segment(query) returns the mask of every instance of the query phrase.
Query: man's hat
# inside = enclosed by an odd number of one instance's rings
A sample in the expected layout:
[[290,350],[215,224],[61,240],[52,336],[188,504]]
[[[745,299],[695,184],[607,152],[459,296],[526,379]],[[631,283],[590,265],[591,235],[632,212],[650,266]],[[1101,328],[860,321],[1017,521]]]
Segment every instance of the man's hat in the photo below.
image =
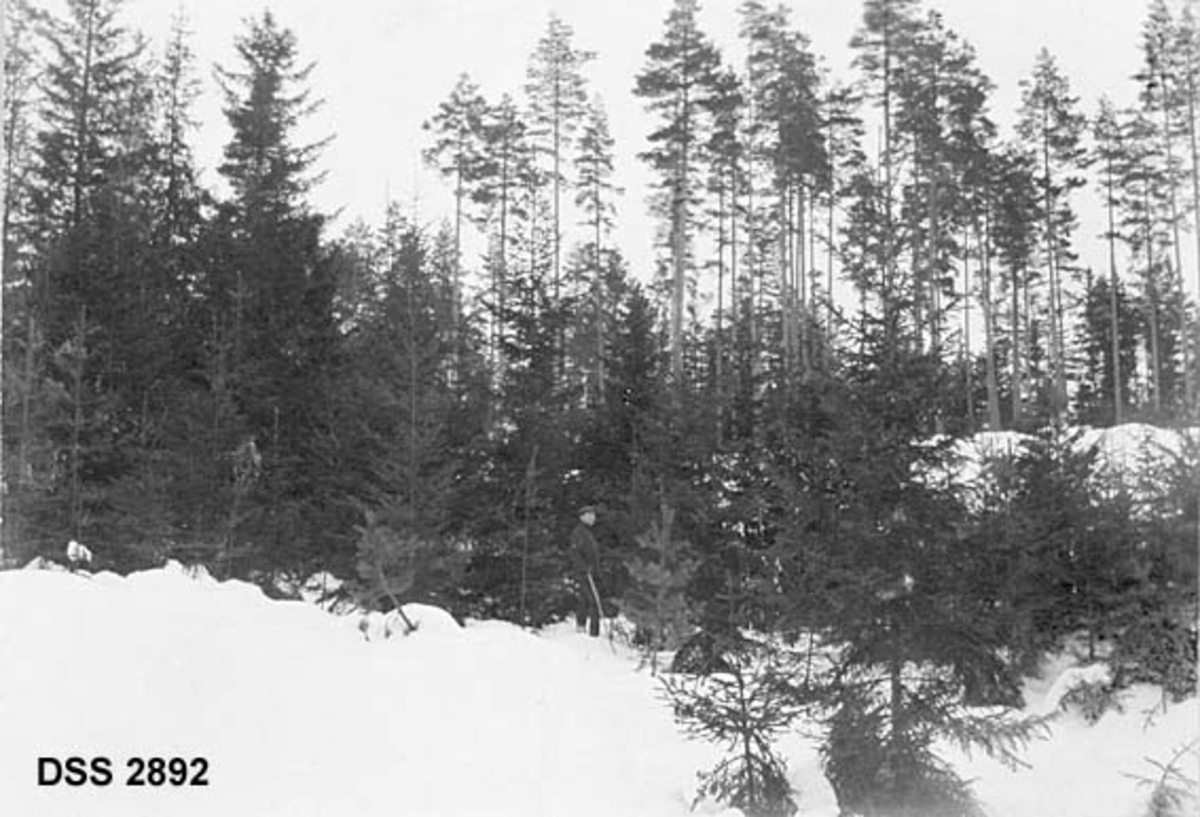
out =
[[595,506],[587,505],[582,507],[579,511],[579,517],[589,513],[596,515],[597,512]]

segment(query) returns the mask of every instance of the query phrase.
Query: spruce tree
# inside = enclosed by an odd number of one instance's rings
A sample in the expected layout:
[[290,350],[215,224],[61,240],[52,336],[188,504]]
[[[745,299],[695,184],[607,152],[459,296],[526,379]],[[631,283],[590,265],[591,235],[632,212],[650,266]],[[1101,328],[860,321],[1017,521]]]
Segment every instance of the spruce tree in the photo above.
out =
[[1136,346],[1139,322],[1137,313],[1120,281],[1097,277],[1087,287],[1084,298],[1082,321],[1079,327],[1080,346],[1083,356],[1080,385],[1075,396],[1076,413],[1083,424],[1105,426],[1120,424],[1123,396],[1130,393],[1136,361]]
[[1180,435],[1179,445],[1170,451],[1152,442],[1139,455],[1152,466],[1131,488],[1144,497],[1134,515],[1139,521],[1137,556],[1132,560],[1133,581],[1125,584],[1123,604],[1117,619],[1119,627],[1113,654],[1109,656],[1117,684],[1142,682],[1160,685],[1165,695],[1178,702],[1195,693],[1197,662],[1197,629],[1192,612],[1197,602],[1198,544],[1200,540],[1200,497],[1195,486],[1200,485],[1200,443],[1194,435]]
[[[147,83],[152,96],[152,122],[139,157],[135,188],[148,209],[144,246],[127,256],[132,260],[144,253],[120,343],[127,351],[131,378],[131,423],[137,430],[130,455],[131,471],[110,486],[111,503],[124,518],[123,540],[151,543],[152,551],[166,542],[188,547],[198,543],[219,541],[214,516],[204,509],[222,505],[225,481],[212,479],[221,466],[213,460],[213,422],[222,412],[214,411],[213,394],[197,375],[206,367],[208,325],[202,316],[207,313],[199,289],[205,275],[206,212],[213,200],[202,187],[190,143],[197,126],[192,109],[200,91],[185,17],[174,17],[170,35]],[[223,442],[225,452],[237,447],[235,436]],[[183,550],[174,557],[192,558]],[[146,497],[158,497],[151,508]]]
[[[119,517],[104,500],[101,486],[127,477],[148,436],[143,409],[154,371],[140,352],[159,327],[137,320],[150,302],[144,282],[154,269],[150,255],[152,208],[139,194],[151,132],[152,97],[142,61],[143,41],[121,24],[119,3],[82,0],[68,4],[65,17],[40,17],[47,61],[28,191],[28,277],[32,284],[26,333],[25,376],[26,397],[35,411],[42,385],[63,398],[43,401],[39,431],[23,415],[22,426],[28,440],[40,447],[39,437],[65,466],[45,487],[43,508],[50,514],[34,526],[36,538],[74,537],[100,547],[117,539],[113,525]],[[104,559],[118,556],[109,549]]]
[[1036,671],[1042,658],[1086,638],[1087,660],[1100,660],[1103,645],[1140,619],[1145,588],[1138,578],[1145,570],[1146,553],[1138,498],[1129,483],[1103,469],[1097,444],[1084,445],[1082,434],[1052,424],[1022,442],[1018,449],[985,464],[985,477],[979,481],[977,534],[981,551],[975,591],[992,610],[994,626],[1011,653],[1015,666],[1025,673]]
[[788,660],[770,647],[746,639],[724,655],[721,668],[699,677],[669,676],[663,681],[678,721],[688,734],[722,746],[726,756],[712,769],[698,773],[700,783],[693,807],[708,798],[738,809],[750,817],[790,817],[797,812],[796,793],[788,780],[786,763],[773,743],[797,718],[804,708],[797,704]]
[[2,181],[5,205],[2,224],[2,233],[5,282],[16,281],[22,266],[19,261],[28,255],[28,235],[22,235],[22,227],[28,229],[28,203],[31,180],[30,169],[34,144],[34,119],[37,87],[38,55],[34,47],[38,13],[23,0],[5,0],[5,15],[3,81],[3,134],[4,164]]
[[454,610],[458,602],[455,590],[463,559],[453,548],[453,484],[459,465],[451,430],[458,398],[448,376],[455,358],[450,322],[452,290],[435,276],[426,237],[406,222],[392,203],[379,236],[365,245],[373,285],[360,297],[358,327],[350,338],[346,356],[350,366],[345,403],[338,408],[344,415],[342,480],[358,479],[350,486],[365,523],[357,526],[357,568],[361,594],[372,608],[414,600],[435,602]]
[[695,561],[687,555],[688,543],[677,540],[674,526],[676,512],[664,497],[660,497],[659,517],[651,521],[648,530],[638,535],[639,554],[632,559],[629,567],[631,582],[624,600],[623,611],[643,633],[645,650],[649,657],[652,672],[657,672],[659,651],[677,648],[690,633],[691,620],[685,591],[695,567]]
[[842,808],[864,814],[976,814],[968,787],[936,753],[935,736],[976,747],[1009,762],[1034,727],[1001,714],[983,716],[969,709],[964,699],[971,687],[1012,685],[1012,671],[1002,659],[1003,642],[991,623],[992,612],[974,590],[974,545],[965,534],[970,519],[954,481],[928,477],[953,467],[946,441],[930,441],[925,435],[945,375],[933,356],[886,347],[881,326],[862,341],[864,353],[850,359],[846,382],[825,396],[826,405],[807,432],[815,455],[798,457],[785,471],[790,486],[784,507],[798,509],[784,517],[776,549],[782,567],[783,613],[792,628],[817,634],[827,646],[840,645],[833,668],[814,677],[811,690],[824,708],[828,730],[822,749],[825,768]]
[[192,44],[193,32],[189,29],[187,17],[181,13],[173,18],[171,32],[156,76],[157,128],[154,188],[161,202],[160,239],[168,248],[175,245],[192,243],[197,239],[202,223],[201,209],[207,202],[206,194],[200,189],[197,169],[190,140],[198,125],[193,108],[200,95],[200,84],[196,74],[196,58]]
[[145,45],[119,22],[120,0],[74,0],[68,4],[66,19],[50,19],[44,29],[51,58],[46,70],[45,106],[41,112],[46,128],[39,134],[37,150],[39,189],[34,199],[35,212],[51,229],[77,226],[89,216],[95,194],[115,171],[127,122],[122,121],[141,76],[136,67]]
[[33,176],[31,171],[35,139],[36,79],[39,61],[34,45],[38,13],[22,0],[6,0],[5,9],[3,84],[3,214],[0,229],[0,274],[3,285],[3,354],[10,375],[4,379],[4,474],[11,491],[2,545],[12,557],[31,538],[18,531],[23,514],[13,511],[46,475],[45,460],[37,464],[37,451],[49,448],[35,413],[46,405],[39,386],[43,378],[38,356],[42,343],[36,300],[43,278],[44,265],[38,263],[33,251],[34,226],[30,210]]
[[[299,125],[320,106],[307,87],[314,65],[301,63],[297,39],[268,12],[246,22],[246,31],[236,38],[237,66],[217,69],[233,134],[219,169],[232,190],[221,215],[231,270],[224,271],[220,296],[231,309],[222,322],[232,327],[232,364],[236,393],[263,459],[263,477],[253,495],[255,513],[246,533],[259,550],[258,567],[301,567],[328,547],[348,546],[349,511],[321,485],[332,460],[324,449],[333,442],[324,416],[329,408],[328,382],[337,362],[333,316],[334,283],[320,244],[324,217],[312,211],[305,196],[322,177],[312,169],[326,140],[304,146],[294,142]],[[323,536],[331,527],[345,532],[340,536]],[[240,571],[253,567],[254,561],[233,566]]]
[[614,505],[625,504],[625,498],[645,488],[634,483],[638,468],[650,460],[664,397],[662,388],[663,358],[661,339],[652,304],[639,285],[632,283],[621,296],[613,328],[606,346],[604,364],[606,373],[604,398],[590,415],[591,423],[580,448],[580,455],[589,477],[597,487],[597,494]]
[[[570,605],[569,594],[561,579],[565,572],[565,555],[560,547],[570,530],[562,530],[562,520],[575,516],[567,507],[562,475],[570,470],[571,442],[576,432],[578,396],[576,383],[560,377],[560,343],[570,319],[568,305],[554,299],[549,234],[533,233],[534,244],[524,244],[531,264],[512,268],[502,309],[493,305],[500,329],[503,368],[496,386],[494,418],[484,450],[485,469],[474,476],[468,494],[475,506],[469,530],[480,543],[467,574],[467,593],[477,612],[537,626],[563,613]],[[539,215],[539,223],[549,223],[548,207]]]

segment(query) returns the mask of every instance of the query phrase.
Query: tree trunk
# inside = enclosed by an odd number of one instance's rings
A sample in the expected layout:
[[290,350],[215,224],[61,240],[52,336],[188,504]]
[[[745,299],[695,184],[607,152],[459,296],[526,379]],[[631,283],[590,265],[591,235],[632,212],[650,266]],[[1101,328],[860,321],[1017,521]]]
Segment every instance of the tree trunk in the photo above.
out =
[[1112,155],[1110,151],[1106,161],[1106,179],[1108,232],[1107,239],[1110,268],[1110,308],[1111,364],[1113,383],[1112,395],[1114,406],[1114,425],[1123,424],[1124,400],[1120,361],[1120,328],[1118,308],[1118,277],[1116,255],[1115,207],[1113,185]]
[[1146,252],[1147,318],[1150,346],[1150,381],[1152,405],[1157,415],[1162,410],[1162,390],[1158,316],[1158,292],[1154,277],[1154,260],[1149,189],[1149,185],[1146,181],[1143,186],[1143,233]]
[[814,184],[806,188],[807,194],[807,219],[806,231],[808,246],[806,258],[809,278],[807,306],[805,312],[803,325],[804,329],[805,345],[810,349],[809,358],[813,359],[814,332],[818,329],[817,318],[819,310],[818,301],[818,294],[820,286],[820,271],[817,265],[817,243],[816,239],[817,219],[817,192]]
[[[1197,143],[1196,110],[1195,108],[1197,92],[1194,74],[1190,69],[1187,73],[1188,79],[1188,130],[1191,159],[1191,173],[1193,229],[1196,242],[1196,256],[1194,260],[1196,267],[1196,298],[1200,302],[1200,150]],[[1185,370],[1185,384],[1187,407],[1190,412],[1197,408],[1197,399],[1195,378],[1189,365]],[[1186,315],[1185,307],[1184,334],[1185,351],[1189,346],[1193,337]],[[1183,272],[1181,267],[1180,274],[1182,280]]]
[[760,269],[762,261],[759,255],[758,238],[758,224],[755,207],[755,145],[750,140],[747,151],[747,194],[746,243],[748,256],[747,277],[751,345],[752,373],[756,374],[759,363],[759,351],[761,339],[760,313],[761,281]]
[[992,297],[991,251],[991,224],[989,204],[985,201],[984,208],[984,230],[979,242],[982,258],[982,299],[986,358],[985,363],[988,415],[988,430],[993,431],[1001,430],[1001,420],[995,355],[994,322],[995,318]]
[[[497,374],[502,374],[504,365],[503,343],[504,337],[504,319],[508,278],[507,254],[508,234],[508,214],[510,191],[510,169],[509,165],[513,145],[506,141],[504,146],[501,172],[499,245],[494,297],[497,305],[497,316],[494,323],[495,327],[493,342],[495,351]],[[509,129],[506,125],[505,138],[509,138]]]
[[1021,320],[1022,316],[1021,305],[1021,294],[1020,271],[1014,268],[1012,272],[1011,289],[1011,325],[1012,343],[1011,408],[1013,428],[1019,430],[1023,419],[1023,353]]
[[964,312],[963,321],[964,376],[967,428],[972,434],[976,429],[975,412],[974,408],[971,345],[970,339],[971,335],[971,284],[969,235],[964,232],[963,277],[963,308]]
[[676,388],[682,387],[683,379],[683,316],[685,303],[686,273],[684,258],[685,245],[684,236],[683,172],[681,167],[677,172],[676,188],[673,194],[674,200],[672,207],[672,262],[673,270],[671,322],[670,326],[671,372]]
[[1051,407],[1055,419],[1061,418],[1064,412],[1066,395],[1064,356],[1062,347],[1064,338],[1060,326],[1062,318],[1061,301],[1061,284],[1059,280],[1058,253],[1050,149],[1048,110],[1044,104],[1042,110],[1042,143],[1044,184],[1044,204],[1046,212],[1046,241],[1049,303],[1048,308],[1050,322],[1049,331],[1050,358],[1053,371],[1051,377]]
[[1167,99],[1167,78],[1165,73],[1160,73],[1161,110],[1163,121],[1163,139],[1166,161],[1166,176],[1168,180],[1169,208],[1171,223],[1171,237],[1174,265],[1174,274],[1178,276],[1179,296],[1180,294],[1179,315],[1181,331],[1181,352],[1185,383],[1186,405],[1191,406],[1192,381],[1187,330],[1188,319],[1184,293],[1178,203],[1177,186],[1174,174],[1174,149],[1171,128],[1170,114]]
[[806,220],[809,209],[806,196],[806,187],[802,183],[797,185],[797,249],[795,253],[796,275],[796,285],[793,289],[798,293],[798,303],[793,315],[796,326],[794,330],[799,345],[802,377],[808,378],[811,368],[811,359],[808,332],[809,297],[808,286],[808,272],[809,260],[806,250],[806,243],[808,236]]
[[[561,126],[562,108],[560,83],[561,79],[557,71],[554,75],[553,132],[553,243],[553,276],[554,298],[557,305],[561,298],[561,262],[560,255],[561,235],[560,204],[561,190]],[[560,333],[560,351],[562,338]]]
[[82,222],[83,214],[83,192],[86,169],[87,146],[90,140],[91,106],[91,86],[93,75],[94,44],[96,3],[89,3],[86,28],[84,61],[81,79],[80,109],[76,113],[76,148],[75,165],[72,180],[72,227],[78,226]]
[[726,224],[726,188],[720,179],[721,173],[718,169],[718,198],[717,281],[715,325],[715,341],[714,384],[717,397],[717,427],[718,441],[722,436],[723,393],[724,374],[723,370],[724,354],[723,321],[724,304],[723,300],[725,272]]
[[82,433],[84,421],[84,372],[87,355],[86,339],[87,327],[86,307],[81,305],[77,319],[74,355],[71,372],[73,413],[72,417],[70,451],[70,488],[68,526],[74,539],[79,540],[82,536],[83,503],[82,486]]
[[891,129],[891,61],[892,57],[891,28],[891,14],[885,14],[883,36],[883,111],[881,156],[884,169],[884,189],[885,224],[883,269],[884,273],[883,300],[882,305],[886,348],[894,349],[897,338],[889,335],[894,334],[895,322],[892,312],[896,309],[893,290],[896,274],[896,261],[894,248],[893,187],[893,175]]
[[785,371],[790,375],[795,363],[794,346],[792,330],[791,266],[790,256],[792,224],[789,192],[783,182],[779,180],[778,185],[777,217],[778,231],[777,239],[778,265],[778,301],[780,324],[780,333]]
[[[833,299],[835,236],[835,214],[837,183],[837,171],[836,134],[834,120],[831,109],[829,120],[828,148],[827,152],[829,164],[829,194],[827,210],[826,285],[825,296],[826,300],[825,319],[826,344],[827,354],[831,354],[835,335],[834,303]],[[832,103],[832,91],[828,97]]]
[[451,301],[451,324],[450,328],[456,369],[461,362],[458,347],[460,291],[462,273],[461,266],[461,240],[464,190],[463,143],[467,135],[460,131],[458,150],[456,161],[454,241],[454,256]]

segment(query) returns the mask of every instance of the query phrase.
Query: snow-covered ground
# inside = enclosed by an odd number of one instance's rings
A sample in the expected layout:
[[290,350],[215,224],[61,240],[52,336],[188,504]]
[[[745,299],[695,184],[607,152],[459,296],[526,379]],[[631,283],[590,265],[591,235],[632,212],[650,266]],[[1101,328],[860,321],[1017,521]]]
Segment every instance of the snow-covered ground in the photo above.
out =
[[[289,817],[471,815],[680,817],[689,813],[697,770],[711,766],[719,750],[682,738],[649,673],[620,645],[579,635],[570,624],[531,633],[504,623],[474,622],[463,628],[434,607],[408,606],[421,628],[409,637],[381,638],[378,620],[364,634],[359,614],[333,615],[310,603],[271,601],[250,585],[192,576],[171,565],[126,577],[34,570],[0,572],[0,813],[8,817],[187,817]],[[1164,761],[1197,735],[1200,715],[1194,698],[1146,720],[1159,695],[1144,687],[1129,692],[1123,714],[1109,713],[1094,727],[1071,713],[1057,721],[1050,738],[1028,749],[1029,769],[1014,773],[985,759],[954,756],[993,817],[1139,817],[1150,794],[1128,775],[1154,772],[1145,759]],[[833,817],[837,809],[811,743],[796,736],[783,743],[802,816]],[[207,787],[126,786],[129,758],[205,758]],[[38,758],[109,757],[113,780],[108,786],[38,786]],[[1052,709],[1072,674],[1062,662],[1028,687],[1030,709]],[[722,809],[708,803],[697,811],[717,815]],[[1195,777],[1194,759],[1184,769]]]
[[[1145,490],[1155,489],[1155,472],[1172,457],[1183,451],[1189,442],[1200,443],[1200,427],[1170,429],[1137,423],[1128,423],[1114,428],[1082,428],[1077,444],[1081,449],[1095,446],[1097,453],[1097,477],[1119,477],[1129,488]],[[955,462],[937,477],[949,478],[961,485],[974,489],[983,489],[987,473],[985,469],[989,463],[1004,462],[1022,454],[1022,443],[1032,437],[1015,431],[980,432],[954,444]]]
[[[1181,451],[1187,439],[1200,440],[1200,427],[1170,429],[1137,423],[1129,423],[1109,428],[1087,428],[1081,430],[1079,445],[1083,447],[1097,446],[1100,467],[1122,473],[1131,480],[1172,454]],[[968,482],[977,475],[980,461],[1012,457],[1021,453],[1022,442],[1032,437],[1014,431],[982,432],[955,445],[956,454],[963,459],[957,476]]]

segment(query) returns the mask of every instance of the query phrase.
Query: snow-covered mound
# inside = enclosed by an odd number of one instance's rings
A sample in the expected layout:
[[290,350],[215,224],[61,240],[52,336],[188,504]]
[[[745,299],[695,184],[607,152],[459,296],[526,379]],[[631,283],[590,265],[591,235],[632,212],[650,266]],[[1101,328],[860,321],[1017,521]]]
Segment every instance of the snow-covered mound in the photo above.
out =
[[[8,817],[186,815],[265,817],[439,815],[687,815],[697,769],[714,761],[709,747],[682,742],[652,679],[606,641],[578,638],[571,627],[538,636],[503,623],[481,623],[462,628],[440,609],[412,606],[405,609],[420,627],[412,636],[369,641],[359,629],[360,616],[335,616],[304,602],[271,601],[249,584],[188,575],[175,565],[126,577],[31,570],[0,572],[0,813]],[[157,757],[207,758],[208,787],[128,787],[126,759]],[[105,786],[37,785],[38,757],[110,757],[114,780]]]
[[[410,636],[383,637],[395,621],[331,614],[310,603],[267,600],[254,586],[170,567],[126,576],[36,570],[0,572],[0,813],[6,817],[130,817],[210,815],[265,817],[511,815],[515,817],[682,817],[689,814],[698,770],[712,768],[720,750],[682,738],[655,681],[622,646],[580,635],[568,623],[534,634],[500,622],[457,622],[441,610],[412,604],[404,609],[419,628]],[[1047,741],[1028,747],[1029,769],[1014,773],[986,759],[948,756],[975,785],[990,817],[1139,817],[1150,793],[1126,775],[1152,772],[1144,758],[1165,761],[1197,732],[1196,699],[1171,707],[1146,728],[1144,711],[1158,701],[1154,690],[1138,689],[1128,695],[1124,713],[1109,713],[1094,727],[1066,712]],[[782,741],[803,816],[833,817],[838,811],[812,742],[794,735]],[[129,758],[205,758],[208,786],[127,786]],[[108,757],[113,775],[110,784],[38,786],[39,758]],[[1032,713],[1053,709],[1064,687],[1090,671],[1068,672],[1063,664],[1026,690]],[[698,814],[722,814],[719,806],[701,804]]]
[[1140,423],[1128,423],[1120,426],[1098,429],[1090,428],[1083,431],[1080,442],[1085,446],[1096,445],[1103,460],[1108,467],[1135,472],[1158,460],[1180,451],[1188,438],[1194,441],[1200,438],[1200,428],[1188,428],[1179,430],[1167,429]]
[[[1075,666],[1063,658],[1045,669],[1043,677],[1028,682],[1024,691],[1030,714],[1045,715],[1058,711],[1049,739],[1029,744],[1021,757],[1027,767],[1015,771],[1004,769],[995,761],[983,757],[963,758],[954,765],[962,776],[974,780],[973,789],[992,817],[1019,817],[1023,815],[1060,815],[1064,817],[1144,817],[1149,814],[1197,814],[1196,785],[1200,769],[1200,707],[1195,696],[1179,704],[1165,705],[1160,689],[1140,685],[1116,694],[1118,709],[1109,709],[1093,724],[1077,706],[1060,707],[1064,697],[1080,684],[1103,684],[1110,676],[1104,665]],[[1148,809],[1153,792],[1153,785],[1174,759],[1179,777],[1170,782],[1181,787],[1190,783],[1191,795],[1177,811],[1153,812]]]
[[[1121,477],[1132,487],[1140,480],[1151,478],[1155,469],[1174,455],[1182,452],[1189,441],[1200,442],[1200,428],[1166,429],[1139,423],[1130,423],[1101,429],[1090,428],[1082,429],[1077,444],[1081,449],[1095,446],[1098,454],[1098,469],[1101,475]],[[954,450],[956,461],[952,472],[941,476],[951,476],[964,485],[976,485],[988,463],[1012,459],[1023,452],[1023,443],[1032,437],[1015,431],[980,432],[956,444]]]

